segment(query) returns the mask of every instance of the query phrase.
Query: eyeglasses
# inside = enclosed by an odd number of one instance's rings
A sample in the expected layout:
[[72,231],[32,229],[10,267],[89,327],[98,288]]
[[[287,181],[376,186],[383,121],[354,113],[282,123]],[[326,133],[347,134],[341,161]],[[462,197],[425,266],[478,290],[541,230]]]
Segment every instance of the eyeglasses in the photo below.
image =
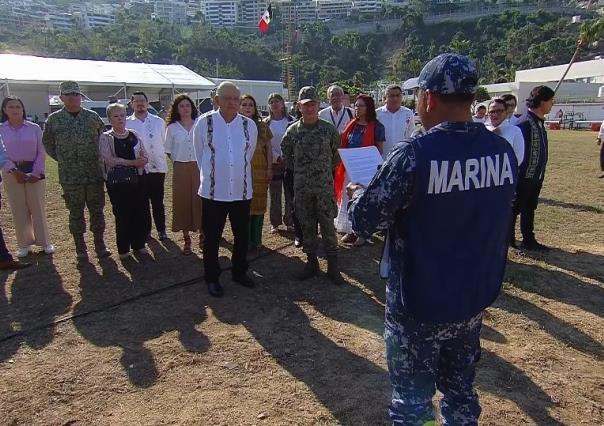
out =
[[487,113],[490,115],[501,114],[507,111],[504,109],[497,109],[495,110],[491,110]]

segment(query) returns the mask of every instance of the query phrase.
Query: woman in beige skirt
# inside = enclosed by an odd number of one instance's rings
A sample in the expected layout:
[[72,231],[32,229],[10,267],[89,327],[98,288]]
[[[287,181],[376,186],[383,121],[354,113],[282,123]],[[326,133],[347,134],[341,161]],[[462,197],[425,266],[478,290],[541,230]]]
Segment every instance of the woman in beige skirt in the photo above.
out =
[[188,255],[192,253],[190,232],[199,232],[199,246],[202,247],[203,239],[203,234],[201,230],[201,198],[197,195],[200,183],[200,175],[196,160],[193,143],[193,133],[195,121],[198,115],[198,111],[190,97],[183,95],[179,95],[174,100],[166,118],[167,127],[166,132],[166,142],[165,151],[173,163],[172,199],[173,203],[172,232],[182,231],[184,240],[183,254]]

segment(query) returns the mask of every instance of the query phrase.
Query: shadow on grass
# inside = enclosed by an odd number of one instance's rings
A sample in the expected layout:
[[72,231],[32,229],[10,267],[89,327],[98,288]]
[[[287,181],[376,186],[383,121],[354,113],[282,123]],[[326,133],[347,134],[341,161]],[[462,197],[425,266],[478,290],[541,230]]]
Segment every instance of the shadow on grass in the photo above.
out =
[[583,353],[594,356],[598,359],[604,359],[604,346],[599,342],[572,325],[563,320],[558,318],[533,304],[521,298],[512,295],[503,291],[493,306],[506,310],[506,311],[514,314],[522,315],[535,322],[546,332],[559,341],[566,345],[570,346]]
[[74,324],[81,335],[95,346],[104,347],[116,346],[122,348],[121,364],[131,383],[136,386],[144,388],[152,386],[157,380],[159,375],[152,352],[145,346],[145,342],[158,337],[167,332],[177,331],[183,348],[188,351],[197,353],[206,352],[210,345],[209,339],[195,329],[195,325],[204,322],[207,317],[199,292],[187,292],[181,287],[168,292],[159,292],[142,298],[137,296],[150,289],[140,288],[136,275],[137,271],[142,272],[148,265],[135,265],[136,260],[127,260],[131,265],[127,268],[133,277],[133,282],[117,268],[117,264],[111,259],[105,259],[101,264],[103,271],[101,276],[91,264],[79,265],[81,300],[74,308]]
[[[298,380],[303,381],[340,424],[387,424],[387,405],[389,401],[390,388],[387,371],[373,362],[352,352],[326,336],[314,326],[300,305],[310,304],[327,317],[337,320],[349,321],[363,327],[368,326],[354,321],[354,316],[361,317],[362,310],[371,310],[374,302],[352,285],[336,287],[323,276],[302,282],[294,281],[291,277],[304,266],[298,259],[276,253],[251,265],[262,277],[256,289],[244,289],[225,280],[225,297],[221,299],[209,299],[210,307],[219,320],[229,324],[242,324],[265,350],[285,369]],[[383,315],[376,310],[376,323],[383,323]]]
[[604,210],[598,207],[582,204],[572,203],[556,200],[544,198],[540,198],[539,202],[547,206],[558,207],[577,211],[588,212],[599,214],[603,214]]
[[[27,260],[34,263],[33,267],[14,272],[15,276],[10,291],[10,303],[6,295],[8,289],[4,289],[0,303],[0,340],[4,340],[0,345],[0,361],[8,358],[18,350],[19,345],[23,343],[34,349],[40,349],[51,343],[54,337],[56,326],[53,322],[62,315],[68,312],[72,302],[72,297],[63,289],[62,280],[53,263],[52,256],[32,255]],[[3,273],[3,282],[7,281],[8,275]]]
[[589,284],[575,278],[563,272],[548,270],[535,265],[530,265],[509,261],[506,276],[506,280],[516,287],[530,293],[537,294],[544,297],[577,307],[600,317],[604,317],[604,288],[594,284]]
[[604,283],[604,256],[580,250],[575,252],[566,251],[556,248],[551,248],[548,252],[544,253],[532,252],[528,252],[527,255],[533,258],[566,270],[572,271],[581,276],[594,279]]
[[554,406],[550,396],[545,392],[520,369],[497,355],[483,348],[480,361],[477,370],[476,387],[480,390],[514,402],[527,415],[538,425],[561,426],[564,424],[549,416],[548,408]]

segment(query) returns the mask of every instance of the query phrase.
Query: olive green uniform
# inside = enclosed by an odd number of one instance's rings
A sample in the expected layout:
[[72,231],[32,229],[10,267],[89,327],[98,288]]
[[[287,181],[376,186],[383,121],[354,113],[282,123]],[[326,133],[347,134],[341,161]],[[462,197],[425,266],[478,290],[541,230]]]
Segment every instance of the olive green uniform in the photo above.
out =
[[43,135],[43,143],[48,155],[58,162],[59,181],[62,187],[65,204],[69,212],[69,232],[75,235],[85,233],[86,229],[84,214],[84,208],[88,207],[90,215],[90,229],[96,235],[102,236],[105,226],[103,210],[105,202],[103,179],[99,154],[98,139],[104,128],[104,124],[98,115],[93,111],[82,108],[76,116],[62,109],[50,115],[46,123]]
[[316,224],[320,224],[321,233],[326,252],[328,256],[337,254],[337,243],[334,219],[337,214],[333,177],[333,173],[340,160],[337,150],[340,144],[340,135],[333,125],[323,120],[319,120],[311,126],[304,125],[301,120],[289,126],[283,138],[282,145],[283,156],[288,168],[293,171],[294,189],[294,209],[302,229],[304,244],[304,250],[307,254],[316,255],[317,245]]

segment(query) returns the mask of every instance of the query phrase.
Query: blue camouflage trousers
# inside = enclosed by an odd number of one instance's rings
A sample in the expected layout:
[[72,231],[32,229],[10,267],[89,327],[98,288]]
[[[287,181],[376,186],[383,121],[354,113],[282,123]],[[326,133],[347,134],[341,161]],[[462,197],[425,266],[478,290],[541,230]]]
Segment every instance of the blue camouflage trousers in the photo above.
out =
[[392,397],[389,413],[393,425],[433,425],[435,421],[432,399],[437,388],[443,395],[440,405],[443,425],[452,426],[463,426],[476,425],[481,411],[477,395],[473,387],[476,363],[480,357],[480,343],[479,338],[482,320],[482,312],[468,320],[454,323],[436,324],[417,322],[399,305],[395,315],[387,310],[385,329],[385,337],[388,365],[392,387]]

